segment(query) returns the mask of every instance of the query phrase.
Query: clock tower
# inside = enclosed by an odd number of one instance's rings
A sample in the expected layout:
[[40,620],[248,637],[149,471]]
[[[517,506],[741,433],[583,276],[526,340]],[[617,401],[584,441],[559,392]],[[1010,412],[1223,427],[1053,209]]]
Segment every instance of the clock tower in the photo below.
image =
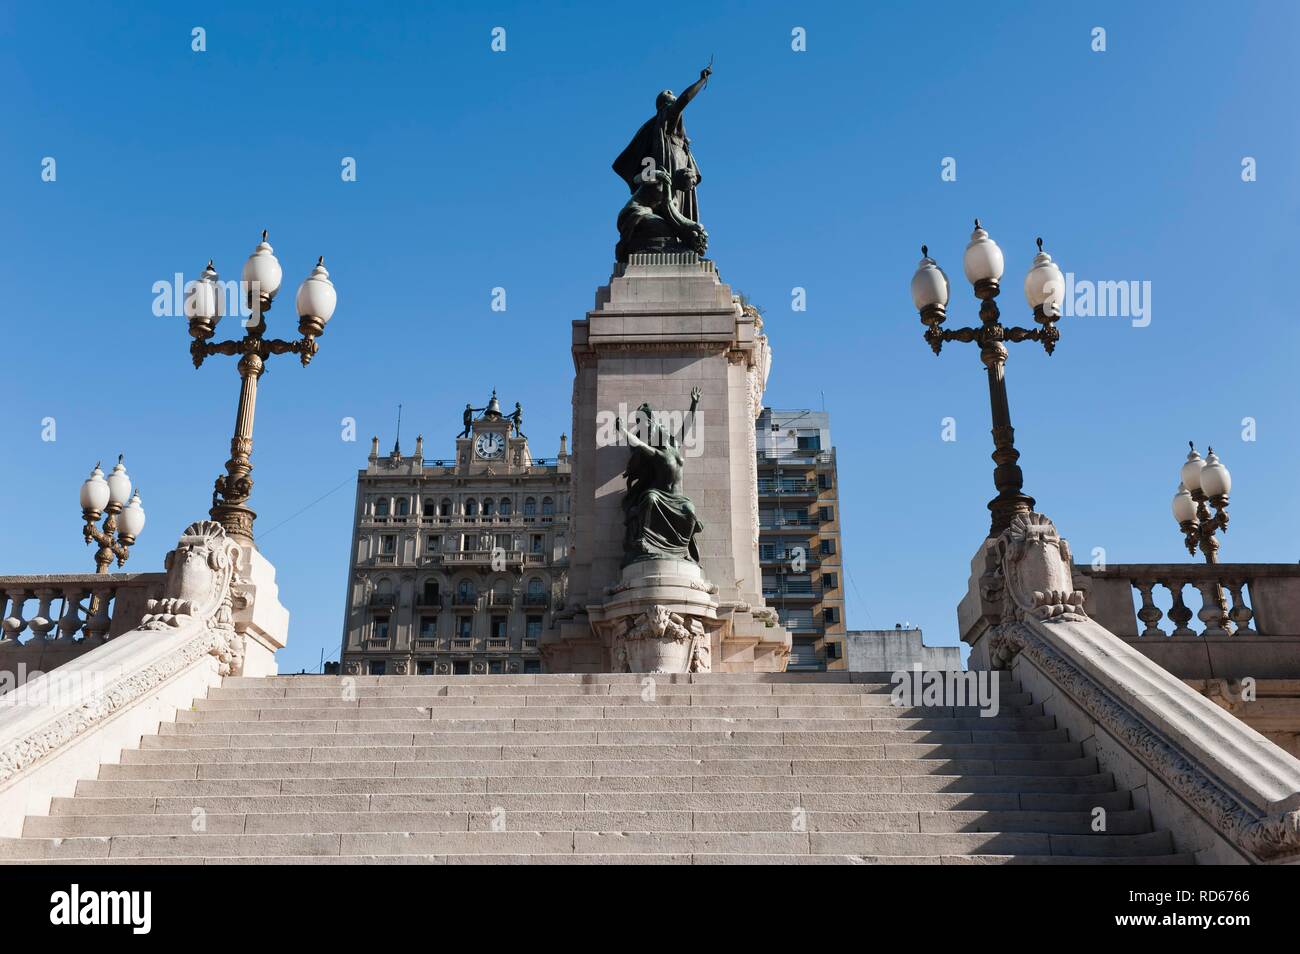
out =
[[495,389],[486,407],[477,410],[467,404],[464,417],[465,430],[457,437],[457,473],[463,476],[488,475],[500,475],[525,472],[532,462],[526,436],[521,431],[522,411],[519,404],[512,415],[503,415]]

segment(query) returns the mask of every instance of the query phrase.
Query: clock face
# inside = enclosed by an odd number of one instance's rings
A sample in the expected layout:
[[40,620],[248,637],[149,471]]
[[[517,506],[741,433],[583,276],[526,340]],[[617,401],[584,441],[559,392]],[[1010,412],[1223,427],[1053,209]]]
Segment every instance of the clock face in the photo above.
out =
[[505,452],[505,442],[501,434],[493,432],[478,434],[474,443],[475,452],[480,458],[491,460],[502,457]]

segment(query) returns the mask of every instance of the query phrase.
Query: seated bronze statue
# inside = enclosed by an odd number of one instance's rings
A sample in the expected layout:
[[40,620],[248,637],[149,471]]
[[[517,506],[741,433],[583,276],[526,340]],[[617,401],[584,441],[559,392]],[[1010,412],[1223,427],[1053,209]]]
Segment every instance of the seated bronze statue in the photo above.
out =
[[620,238],[616,246],[616,261],[627,263],[630,253],[641,252],[692,251],[701,256],[707,251],[708,234],[698,223],[685,217],[678,209],[674,199],[673,183],[668,173],[662,169],[658,169],[648,181],[641,181],[631,197],[620,212],[617,221]]
[[616,418],[616,432],[624,435],[631,450],[625,471],[626,491],[622,503],[625,525],[623,566],[645,559],[677,559],[699,563],[700,558],[696,537],[703,527],[696,514],[693,502],[683,492],[684,457],[682,443],[687,433],[693,431],[701,390],[693,388],[690,407],[685,416],[680,439],[675,430],[663,427],[664,423],[648,404],[641,404],[637,414],[646,429],[648,441],[625,429],[623,421]]

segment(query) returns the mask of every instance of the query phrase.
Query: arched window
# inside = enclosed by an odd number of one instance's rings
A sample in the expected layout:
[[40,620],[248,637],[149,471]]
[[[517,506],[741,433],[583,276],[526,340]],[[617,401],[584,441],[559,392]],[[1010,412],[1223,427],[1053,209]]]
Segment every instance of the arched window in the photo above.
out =
[[542,516],[549,516],[554,515],[554,499],[548,496],[543,498],[542,505]]
[[456,602],[463,605],[472,604],[476,599],[476,592],[473,583],[469,580],[463,579],[457,584],[456,598]]
[[494,516],[495,504],[491,498],[488,498],[483,501],[482,508],[482,514],[486,517]]
[[500,499],[499,511],[500,516],[505,517],[511,516],[512,510],[512,504],[509,497]]
[[397,502],[397,507],[396,516],[409,516],[409,501],[405,498],[399,498]]
[[375,517],[387,517],[389,514],[389,502],[387,498],[382,498],[375,501],[374,508]]
[[439,516],[446,517],[450,517],[452,514],[452,501],[448,498],[443,498],[439,505]]
[[436,507],[434,501],[431,499],[425,499],[422,504],[422,512],[424,517],[434,517],[436,514]]
[[523,512],[526,517],[536,516],[536,500],[532,496],[525,499]]
[[424,582],[422,593],[422,604],[427,606],[438,605],[440,595],[439,588],[439,582],[435,579],[429,579]]
[[527,587],[527,592],[529,596],[541,596],[544,592],[544,584],[542,579],[538,577],[534,577],[529,579]]
[[473,498],[465,500],[464,509],[465,515],[469,517],[477,516],[478,511],[478,506],[477,501]]

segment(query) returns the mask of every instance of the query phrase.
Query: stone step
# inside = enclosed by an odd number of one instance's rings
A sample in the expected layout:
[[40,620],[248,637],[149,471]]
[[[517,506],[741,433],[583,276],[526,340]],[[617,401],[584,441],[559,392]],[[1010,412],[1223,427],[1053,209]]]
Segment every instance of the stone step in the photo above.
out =
[[342,794],[493,793],[672,793],[686,787],[697,793],[885,794],[890,793],[1016,793],[1088,795],[1115,791],[1111,773],[1098,774],[1061,777],[993,775],[979,776],[932,775],[865,777],[860,775],[748,776],[690,776],[686,778],[668,778],[650,775],[491,778],[483,776],[426,777],[410,776],[321,778],[181,779],[99,779],[78,781],[75,795],[95,797],[180,797]]
[[671,718],[648,725],[639,719],[601,718],[566,719],[437,719],[434,725],[426,714],[396,717],[392,726],[373,725],[372,721],[344,720],[244,720],[203,718],[212,714],[181,710],[177,721],[160,725],[160,735],[245,733],[258,734],[399,731],[474,732],[525,732],[535,735],[565,732],[665,732],[712,731],[716,732],[889,731],[1049,731],[1055,729],[1054,718],[1045,716],[1014,717],[918,718],[874,713],[868,724],[847,725],[814,719]]
[[65,860],[117,857],[262,857],[276,855],[341,856],[384,854],[682,854],[711,853],[923,856],[961,854],[1059,855],[1077,857],[1130,857],[1172,854],[1173,842],[1166,831],[1141,834],[1063,834],[1012,832],[925,832],[659,831],[468,831],[366,832],[349,833],[116,835],[106,837],[0,838],[0,860],[48,859]]
[[[160,750],[149,751],[127,750],[122,763],[101,765],[100,779],[275,779],[418,776],[423,777],[485,776],[495,778],[538,777],[548,778],[645,775],[673,778],[700,776],[805,776],[845,775],[870,777],[911,776],[926,774],[976,776],[1001,775],[1055,777],[1086,775],[1098,772],[1095,757],[1029,760],[922,758],[806,759],[652,759],[646,760],[610,759],[549,760],[542,759],[438,761],[424,760],[287,761],[137,762],[129,757],[158,757],[178,754]],[[291,752],[295,750],[266,750],[272,752]]]
[[[795,696],[801,698],[841,697],[854,698],[864,695],[890,695],[895,689],[894,683],[773,684],[677,684],[645,683],[569,685],[505,685],[475,686],[463,683],[439,686],[422,683],[410,685],[269,687],[263,686],[232,687],[220,686],[211,688],[205,698],[256,700],[294,699],[383,698],[401,699],[422,698],[488,699],[507,697],[565,696],[614,699],[651,697],[655,700],[699,696],[724,701],[739,697]],[[999,693],[1014,691],[1011,684],[999,683]]]
[[481,865],[485,864],[540,865],[574,864],[585,865],[886,865],[992,865],[1015,864],[1053,865],[1194,865],[1194,856],[1185,854],[1109,857],[1049,855],[921,855],[907,856],[830,854],[824,855],[717,853],[674,854],[659,853],[603,854],[507,854],[438,855],[422,854],[333,856],[301,855],[242,857],[107,857],[101,858],[0,860],[0,865],[64,865],[71,861],[87,865],[239,865],[260,864],[283,865],[379,865]]
[[582,745],[731,745],[744,746],[931,744],[1037,745],[1069,742],[1064,729],[1004,732],[903,730],[823,731],[769,731],[757,732],[712,730],[686,731],[559,731],[547,733],[513,731],[449,732],[431,727],[412,732],[368,731],[371,726],[343,725],[330,731],[278,732],[263,726],[260,731],[253,731],[260,723],[240,723],[240,732],[192,731],[196,726],[174,727],[172,732],[141,738],[140,749],[191,749],[241,747],[311,748],[325,746],[388,746],[409,745],[524,746],[555,747]]
[[[846,708],[901,708],[889,693],[844,693],[826,694],[794,693],[718,696],[690,692],[666,693],[647,698],[639,694],[591,695],[554,694],[477,696],[457,696],[422,694],[347,695],[334,694],[252,699],[214,695],[194,701],[193,708],[198,711],[219,710],[302,710],[326,712],[333,710],[422,708],[443,709],[577,708],[604,709],[623,707],[639,709],[692,708],[768,708],[773,707]],[[1027,692],[1003,692],[997,699],[999,709],[1028,705],[1032,700]],[[960,704],[978,708],[977,702],[940,701],[924,708],[941,708]]]
[[[322,676],[286,675],[263,677],[226,677],[221,685],[228,688],[280,688],[326,687],[425,686],[456,685],[473,689],[497,685],[514,686],[639,685],[649,678],[660,684],[736,685],[755,684],[806,684],[889,683],[895,679],[895,672],[846,672],[829,672],[648,674],[640,673],[512,674],[460,676],[446,675]],[[1010,672],[1000,671],[992,674],[1002,683],[1012,682]]]
[[[550,720],[606,718],[631,719],[740,719],[863,720],[894,717],[913,718],[979,718],[981,710],[975,707],[955,707],[831,706],[787,705],[747,706],[581,706],[528,705],[524,706],[371,706],[341,703],[326,707],[269,706],[256,708],[228,708],[215,701],[196,700],[194,709],[178,712],[178,721],[235,721],[394,720],[405,719],[431,721],[477,719]],[[1015,716],[1042,716],[1041,705],[1028,704],[1026,696],[1026,704],[1012,707],[1005,700],[1000,713]]]
[[920,759],[1064,760],[1083,756],[1079,742],[1028,744],[1000,743],[891,743],[871,745],[756,744],[726,743],[701,745],[600,743],[585,745],[512,745],[414,744],[410,737],[402,745],[350,745],[334,743],[316,746],[154,746],[121,752],[122,765],[242,762],[345,762],[378,761],[428,762],[545,760],[550,761],[609,760],[646,761],[671,760],[723,760],[770,761]]
[[[619,831],[698,833],[791,831],[874,833],[1004,832],[1090,835],[1093,816],[1087,812],[971,811],[880,812],[819,811],[800,808],[783,811],[722,810],[718,811],[668,810],[630,811],[556,810],[511,811],[498,807],[488,810],[450,811],[411,811],[274,812],[226,813],[197,809],[184,813],[52,816],[27,818],[23,837],[52,838],[98,837],[200,833],[213,834],[276,834],[299,833],[522,831],[537,832]],[[1124,835],[1150,832],[1149,817],[1145,811],[1108,812],[1105,835]]]
[[473,793],[248,795],[65,797],[52,799],[51,817],[117,815],[188,814],[198,807],[208,812],[229,814],[318,812],[535,811],[655,811],[669,806],[682,811],[755,811],[788,812],[798,807],[816,811],[889,812],[989,811],[1090,812],[1099,806],[1109,812],[1123,812],[1132,806],[1127,792],[1104,792],[1074,795],[1013,793],[962,794],[956,793],[817,794],[766,792],[715,793],[686,791],[666,793]]

